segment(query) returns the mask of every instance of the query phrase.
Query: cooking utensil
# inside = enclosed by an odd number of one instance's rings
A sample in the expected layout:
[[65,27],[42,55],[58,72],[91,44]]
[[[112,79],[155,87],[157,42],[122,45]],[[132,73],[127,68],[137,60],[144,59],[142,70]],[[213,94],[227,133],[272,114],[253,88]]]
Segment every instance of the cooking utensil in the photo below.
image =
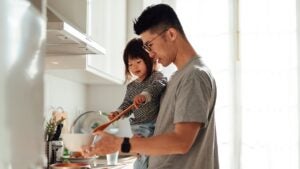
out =
[[111,124],[116,121],[121,117],[128,113],[133,107],[134,109],[134,104],[131,105],[121,112],[111,120],[108,122],[101,125],[97,127],[93,130],[93,133],[96,133],[98,131],[103,131],[105,129]]

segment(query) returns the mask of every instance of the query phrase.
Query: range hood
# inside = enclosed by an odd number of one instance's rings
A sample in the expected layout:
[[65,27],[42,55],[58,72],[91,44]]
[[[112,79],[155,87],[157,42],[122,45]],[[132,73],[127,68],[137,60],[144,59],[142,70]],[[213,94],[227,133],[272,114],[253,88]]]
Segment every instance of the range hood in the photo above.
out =
[[48,56],[55,55],[55,56],[60,55],[74,55],[97,54],[105,54],[105,49],[86,35],[85,33],[82,33],[77,29],[73,27],[64,20],[59,14],[49,7],[47,9],[47,38],[46,53]]

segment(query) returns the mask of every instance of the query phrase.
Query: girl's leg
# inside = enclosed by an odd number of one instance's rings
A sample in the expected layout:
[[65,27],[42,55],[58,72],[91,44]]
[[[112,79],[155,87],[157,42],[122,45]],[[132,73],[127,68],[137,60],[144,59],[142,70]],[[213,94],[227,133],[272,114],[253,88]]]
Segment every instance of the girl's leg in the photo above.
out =
[[[153,135],[154,129],[154,123],[144,123],[146,124],[133,125],[131,126],[133,134],[137,136],[138,137],[148,137]],[[146,169],[148,168],[149,156],[145,156],[145,155],[138,154],[137,159],[134,163],[134,169]]]

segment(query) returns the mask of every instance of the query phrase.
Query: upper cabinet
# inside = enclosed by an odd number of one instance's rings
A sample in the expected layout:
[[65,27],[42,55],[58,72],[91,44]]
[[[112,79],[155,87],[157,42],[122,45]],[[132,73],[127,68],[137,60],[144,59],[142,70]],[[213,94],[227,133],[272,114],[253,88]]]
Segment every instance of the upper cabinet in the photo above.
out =
[[47,3],[47,7],[54,10],[58,13],[68,22],[73,26],[77,28],[80,31],[84,33],[86,32],[87,11],[88,9],[88,0],[48,0]]
[[90,13],[91,18],[90,23],[90,35],[93,40],[101,44],[105,47],[106,51],[105,58],[100,60],[96,59],[95,57],[89,59],[89,63],[96,68],[102,67],[105,68],[106,72],[119,79],[122,79],[122,84],[124,81],[124,72],[123,53],[126,43],[127,36],[126,9],[126,1],[114,0],[91,0]]
[[[48,9],[47,42],[46,73],[52,74],[58,76],[77,82],[89,84],[122,84],[124,80],[124,69],[122,55],[126,42],[126,1],[112,0],[48,0]],[[55,27],[61,27],[56,20],[57,18],[62,19],[67,28],[72,29],[73,32],[64,30],[63,35],[59,34],[63,31],[53,31]],[[78,38],[77,34],[82,38]]]
[[[46,53],[49,55],[70,55],[93,54],[105,54],[105,49],[101,45],[90,38],[87,33],[88,17],[88,10],[89,4],[85,1],[73,1],[78,2],[66,9],[68,10],[63,10],[63,7],[67,5],[68,0],[63,1],[58,1],[57,4],[52,1],[48,1],[55,4],[49,4],[47,10],[47,48]],[[80,6],[83,10],[78,13],[73,12],[80,9]]]

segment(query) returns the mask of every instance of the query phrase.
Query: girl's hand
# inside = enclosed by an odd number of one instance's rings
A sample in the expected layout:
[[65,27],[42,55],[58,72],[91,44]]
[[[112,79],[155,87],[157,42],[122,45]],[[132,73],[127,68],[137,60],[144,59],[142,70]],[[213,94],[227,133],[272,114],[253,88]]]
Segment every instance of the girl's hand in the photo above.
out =
[[136,95],[133,101],[133,102],[135,106],[135,108],[137,108],[141,105],[139,104],[143,104],[146,100],[146,97],[143,95],[137,95],[137,97]]
[[114,111],[114,112],[109,113],[108,117],[110,121],[111,120],[113,119],[120,113],[118,111]]

